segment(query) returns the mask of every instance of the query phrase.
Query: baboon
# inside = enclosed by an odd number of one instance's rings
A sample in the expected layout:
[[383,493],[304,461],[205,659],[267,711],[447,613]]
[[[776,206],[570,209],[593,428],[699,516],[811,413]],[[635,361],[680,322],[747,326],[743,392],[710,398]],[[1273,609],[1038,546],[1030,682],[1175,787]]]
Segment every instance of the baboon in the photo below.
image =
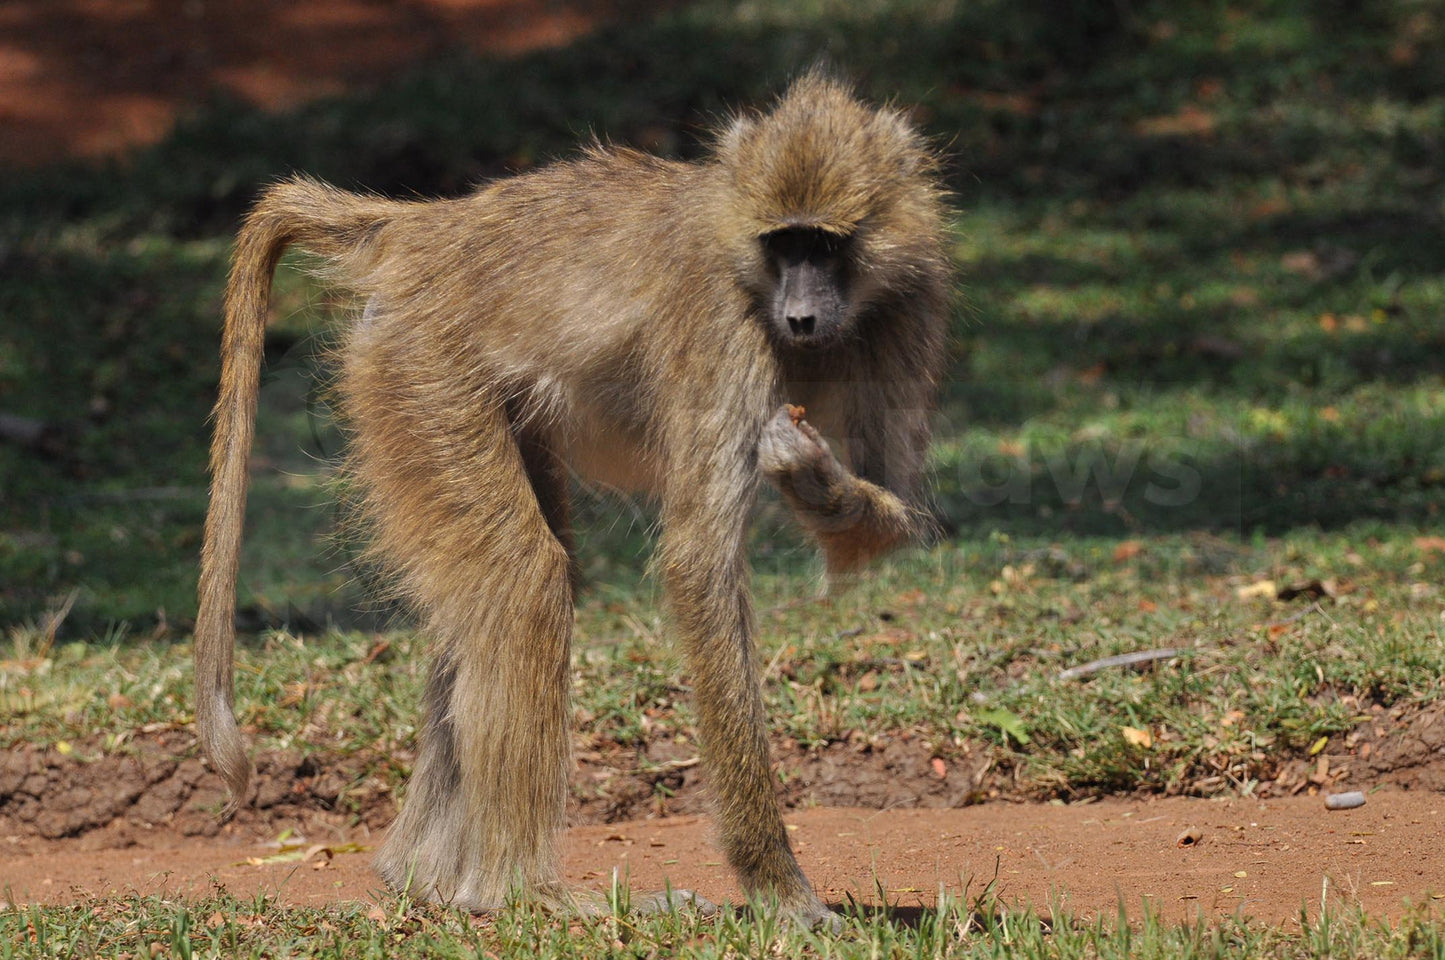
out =
[[[816,71],[797,79],[767,112],[739,113],[721,128],[704,160],[680,163],[594,143],[578,158],[489,184],[458,200],[398,201],[347,192],[301,176],[267,188],[241,227],[229,280],[196,633],[197,728],[205,754],[230,788],[229,815],[245,797],[250,768],[232,711],[235,588],[270,280],[282,250],[293,243],[317,255],[327,276],[366,305],[338,344],[337,385],[371,556],[387,568],[434,647],[416,766],[375,866],[391,887],[478,911],[517,895],[576,907],[560,880],[559,853],[569,769],[569,687],[574,578],[567,498],[570,474],[657,496],[661,527],[655,563],[692,678],[703,758],[710,768],[718,838],[745,891],[800,919],[828,916],[792,855],[775,796],[753,639],[744,533],[760,482],[771,481],[822,548],[829,574],[842,574],[915,534],[924,520],[918,485],[944,350],[950,270],[943,240],[946,208],[933,149],[898,110],[864,105],[840,82]],[[805,405],[809,421],[795,422],[785,402]]]

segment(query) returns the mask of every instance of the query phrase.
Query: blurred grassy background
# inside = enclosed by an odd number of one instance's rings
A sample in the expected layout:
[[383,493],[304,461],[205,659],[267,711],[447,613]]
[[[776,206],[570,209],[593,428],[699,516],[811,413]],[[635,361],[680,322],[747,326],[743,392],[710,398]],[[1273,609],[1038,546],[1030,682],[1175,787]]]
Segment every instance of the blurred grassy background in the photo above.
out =
[[[1239,540],[1311,527],[1356,530],[1360,538],[1406,538],[1435,527],[1445,492],[1445,164],[1445,10],[1437,1],[1022,4],[960,1],[702,0],[631,17],[560,47],[506,59],[450,54],[358,91],[275,114],[216,97],[156,145],[116,160],[8,171],[0,182],[0,413],[42,432],[0,440],[0,624],[22,624],[71,603],[62,634],[81,639],[187,629],[205,497],[204,455],[217,368],[219,297],[235,222],[262,184],[294,170],[393,195],[457,194],[479,179],[519,171],[567,154],[590,133],[672,156],[697,157],[706,124],[732,106],[765,100],[807,64],[830,61],[874,98],[897,98],[946,149],[956,202],[962,294],[932,470],[937,507],[951,538],[1143,537],[1205,531]],[[355,623],[356,577],[345,546],[329,546],[337,521],[325,487],[337,442],[318,389],[316,346],[336,308],[301,272],[283,270],[272,329],[242,590],[243,613],[254,627]],[[588,494],[583,512],[585,570],[600,596],[629,593],[646,560],[647,513],[638,506]],[[783,570],[797,555],[762,538],[759,564]]]

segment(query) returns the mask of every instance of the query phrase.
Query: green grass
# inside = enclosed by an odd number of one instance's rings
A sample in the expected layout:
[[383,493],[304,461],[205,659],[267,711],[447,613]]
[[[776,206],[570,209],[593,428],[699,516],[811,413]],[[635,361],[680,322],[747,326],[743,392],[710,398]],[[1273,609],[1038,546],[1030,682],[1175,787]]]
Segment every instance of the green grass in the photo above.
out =
[[[1113,791],[1213,794],[1250,791],[1328,736],[1349,731],[1373,709],[1436,699],[1445,670],[1440,584],[1445,553],[1396,526],[1358,525],[1337,533],[1303,532],[1250,544],[1208,534],[1171,535],[1124,541],[1110,538],[1016,539],[1001,534],[975,545],[944,545],[898,557],[848,590],[810,601],[817,581],[794,571],[810,559],[788,551],[759,558],[758,616],[766,695],[775,733],[807,747],[863,737],[874,741],[906,734],[945,759],[967,750],[987,753],[1014,795],[1071,798]],[[261,747],[357,755],[369,772],[400,778],[417,718],[427,660],[421,639],[403,630],[388,635],[336,631],[307,638],[278,631],[242,645],[238,655],[237,710]],[[104,644],[61,643],[48,650],[38,630],[14,630],[0,689],[4,743],[81,741],[91,750],[122,749],[123,733],[150,724],[185,724],[191,719],[189,643],[128,637]],[[654,596],[589,597],[579,608],[573,697],[580,742],[640,747],[659,739],[697,741],[685,670],[667,639],[667,627]],[[1061,682],[1059,671],[1115,654],[1168,647],[1180,655],[1147,670],[1111,669]],[[1249,594],[1264,579],[1281,589],[1327,580],[1337,595],[1285,601]],[[1151,746],[1130,743],[1123,728],[1149,731]]]
[[933,910],[857,910],[835,936],[791,927],[726,908],[718,918],[704,919],[688,913],[641,918],[616,915],[595,920],[565,922],[520,906],[492,918],[478,919],[457,912],[394,901],[385,909],[356,907],[313,909],[286,908],[262,899],[246,901],[220,897],[187,903],[154,898],[133,898],[66,908],[0,908],[0,959],[79,956],[111,958],[143,956],[253,958],[294,956],[380,958],[516,957],[719,958],[772,956],[806,958],[1004,957],[1032,960],[1190,958],[1204,960],[1366,956],[1379,959],[1445,956],[1441,927],[1419,914],[1388,925],[1351,912],[1313,917],[1303,911],[1299,922],[1284,930],[1230,919],[1213,925],[1170,925],[1151,915],[1078,921],[1060,913],[1043,922],[1031,912],[996,912],[986,899],[970,903],[944,897]]

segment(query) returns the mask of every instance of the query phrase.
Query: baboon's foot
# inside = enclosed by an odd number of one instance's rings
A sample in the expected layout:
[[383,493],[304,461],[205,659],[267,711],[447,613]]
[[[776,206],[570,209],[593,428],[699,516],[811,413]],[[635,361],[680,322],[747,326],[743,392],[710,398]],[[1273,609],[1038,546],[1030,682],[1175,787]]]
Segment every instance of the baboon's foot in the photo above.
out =
[[533,889],[515,889],[503,898],[480,898],[462,891],[450,899],[412,890],[414,898],[459,908],[478,914],[492,914],[508,906],[529,906],[558,916],[603,917],[619,913],[646,916],[690,910],[704,917],[711,917],[719,911],[717,905],[689,890],[676,889],[610,897],[598,891],[549,884]]
[[557,898],[550,890],[557,884],[528,882],[519,869],[509,876],[499,871],[468,870],[458,863],[435,854],[436,846],[430,848],[431,856],[403,853],[388,843],[373,862],[373,868],[389,889],[412,900],[456,908],[479,914],[494,912],[513,902],[538,901],[548,905]]
[[612,915],[620,910],[625,913],[645,915],[692,909],[703,916],[713,916],[718,906],[689,890],[679,889],[633,894],[623,889],[610,896],[599,891],[569,887],[557,881],[500,883],[466,876],[452,878],[450,882],[436,875],[418,875],[418,871],[401,869],[402,861],[383,855],[373,865],[390,889],[414,899],[457,908],[480,914],[492,913],[512,905],[531,906],[550,913],[587,917]]
[[824,903],[810,892],[807,898],[795,903],[786,902],[779,904],[777,909],[788,921],[811,929],[834,934],[840,933],[844,925],[843,917],[833,911]]
[[618,914],[646,916],[690,910],[706,918],[718,913],[717,905],[689,890],[677,889],[639,893],[621,890],[609,895],[590,890],[560,889],[547,894],[556,911],[590,917],[607,916]]
[[690,910],[703,917],[715,916],[719,910],[717,905],[690,890],[680,890],[670,889],[631,896],[627,905],[630,912],[642,915],[651,915],[678,912],[685,910]]
[[844,926],[844,917],[833,911],[819,900],[815,909],[793,914],[797,922],[805,924],[811,929],[835,935],[842,933]]

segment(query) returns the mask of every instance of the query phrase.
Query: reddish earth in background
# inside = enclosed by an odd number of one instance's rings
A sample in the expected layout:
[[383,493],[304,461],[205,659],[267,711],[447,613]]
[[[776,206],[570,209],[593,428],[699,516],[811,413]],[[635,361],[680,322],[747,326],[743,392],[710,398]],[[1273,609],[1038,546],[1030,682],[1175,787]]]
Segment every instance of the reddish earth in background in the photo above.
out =
[[210,0],[10,0],[0,5],[0,164],[33,165],[68,157],[110,155],[164,137],[179,113],[219,89],[263,107],[282,108],[355,87],[373,85],[402,67],[452,49],[508,54],[563,44],[605,22],[650,12],[664,4],[656,0]]

